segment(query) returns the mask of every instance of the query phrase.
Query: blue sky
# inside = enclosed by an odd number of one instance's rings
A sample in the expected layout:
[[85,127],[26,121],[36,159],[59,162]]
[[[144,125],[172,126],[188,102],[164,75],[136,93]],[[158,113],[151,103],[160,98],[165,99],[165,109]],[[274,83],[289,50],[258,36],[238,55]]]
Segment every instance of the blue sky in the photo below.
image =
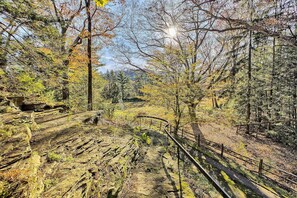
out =
[[[104,47],[103,49],[99,51],[100,62],[106,66],[99,67],[99,71],[104,73],[108,70],[124,70],[130,68],[136,69],[133,67],[121,64],[121,61],[117,58],[116,51],[116,46],[111,45],[111,46]],[[126,6],[129,6],[133,1],[143,6],[146,3],[150,1],[146,0],[126,0]],[[116,32],[117,36],[113,39],[115,43],[118,42],[125,42],[125,40],[121,38],[121,31],[119,28]],[[115,13],[120,12],[116,9],[122,9],[117,6],[113,7],[114,6],[110,6],[110,9]],[[142,60],[138,60],[139,64],[141,61],[142,65],[144,63]],[[129,17],[127,14],[126,17]]]
[[119,65],[119,64],[115,62],[115,59],[112,54],[112,48],[108,47],[106,47],[100,51],[100,62],[106,66],[104,66],[99,68],[99,71],[104,73],[108,70],[119,70],[123,67]]

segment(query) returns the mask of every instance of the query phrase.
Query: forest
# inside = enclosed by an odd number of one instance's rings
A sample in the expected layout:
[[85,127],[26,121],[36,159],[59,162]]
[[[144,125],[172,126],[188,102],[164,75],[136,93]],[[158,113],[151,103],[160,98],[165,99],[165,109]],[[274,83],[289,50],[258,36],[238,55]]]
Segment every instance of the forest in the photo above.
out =
[[297,0],[0,0],[0,197],[208,197],[297,197]]

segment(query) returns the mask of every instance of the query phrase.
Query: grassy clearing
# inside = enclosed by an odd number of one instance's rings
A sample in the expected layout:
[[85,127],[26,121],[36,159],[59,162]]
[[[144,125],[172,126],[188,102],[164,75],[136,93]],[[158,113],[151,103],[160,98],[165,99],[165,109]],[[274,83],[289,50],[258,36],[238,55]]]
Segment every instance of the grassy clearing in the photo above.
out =
[[[138,115],[147,115],[159,117],[163,118],[173,123],[175,117],[173,112],[171,108],[167,108],[162,106],[154,105],[144,102],[126,102],[124,103],[115,105],[115,109],[113,117],[116,120],[121,120],[125,119],[128,120],[132,120]],[[215,109],[212,107],[211,100],[203,100],[198,107],[196,112],[197,114],[197,119],[200,124],[205,124],[214,123],[229,127],[236,124],[238,119],[238,115],[236,113],[233,109],[231,104],[222,108]],[[185,125],[190,122],[188,115],[188,111],[186,107],[182,107],[183,111],[183,115],[181,121],[182,125]]]
[[147,115],[159,117],[163,118],[167,120],[172,121],[174,120],[174,117],[173,112],[163,107],[158,106],[154,106],[146,105],[145,103],[141,103],[141,105],[138,101],[138,103],[125,103],[125,107],[123,110],[117,107],[114,113],[114,119],[117,120],[124,120],[122,119],[130,120],[134,120],[134,118],[138,115]]

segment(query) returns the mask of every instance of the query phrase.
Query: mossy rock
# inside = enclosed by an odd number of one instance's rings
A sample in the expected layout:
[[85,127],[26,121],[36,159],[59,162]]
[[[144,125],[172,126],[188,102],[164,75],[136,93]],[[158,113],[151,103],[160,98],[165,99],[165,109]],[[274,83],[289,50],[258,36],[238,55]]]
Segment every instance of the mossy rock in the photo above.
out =
[[3,198],[9,197],[10,195],[8,187],[9,183],[5,181],[0,181],[0,197]]
[[60,155],[54,152],[49,152],[47,155],[47,160],[50,162],[58,161],[62,161],[63,159],[64,158]]

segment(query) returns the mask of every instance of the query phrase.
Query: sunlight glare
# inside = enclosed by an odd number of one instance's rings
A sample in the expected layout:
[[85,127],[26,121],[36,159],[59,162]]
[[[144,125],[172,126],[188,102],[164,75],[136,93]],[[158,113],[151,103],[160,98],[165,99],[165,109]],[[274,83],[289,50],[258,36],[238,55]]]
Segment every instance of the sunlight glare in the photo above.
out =
[[170,26],[167,32],[168,34],[171,38],[175,38],[177,35],[177,31],[176,27],[172,26],[171,28]]

